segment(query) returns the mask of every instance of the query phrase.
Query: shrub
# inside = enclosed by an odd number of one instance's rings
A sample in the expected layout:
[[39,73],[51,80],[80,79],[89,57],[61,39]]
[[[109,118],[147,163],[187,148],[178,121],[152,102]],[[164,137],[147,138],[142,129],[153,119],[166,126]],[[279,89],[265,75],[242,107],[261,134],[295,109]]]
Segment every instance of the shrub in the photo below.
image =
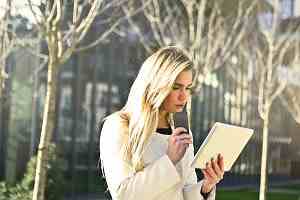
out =
[[[48,175],[46,191],[46,198],[44,199],[51,200],[58,200],[62,199],[63,195],[64,195],[65,181],[63,174],[63,170],[64,162],[65,161],[58,157],[58,152],[54,144],[51,144],[49,150],[49,161],[47,166],[47,170]],[[7,186],[4,182],[0,183],[0,200],[32,200],[32,194],[34,185],[35,171],[37,160],[35,155],[30,160],[27,165],[27,168],[23,178],[20,183],[19,183],[14,186]]]
[[5,182],[0,182],[0,200],[7,200],[9,195],[9,191],[8,187]]

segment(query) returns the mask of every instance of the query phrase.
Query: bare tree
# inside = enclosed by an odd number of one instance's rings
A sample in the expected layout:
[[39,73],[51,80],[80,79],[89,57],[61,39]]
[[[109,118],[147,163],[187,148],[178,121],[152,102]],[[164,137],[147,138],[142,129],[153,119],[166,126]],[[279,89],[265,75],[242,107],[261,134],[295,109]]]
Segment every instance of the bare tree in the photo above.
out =
[[[47,43],[48,51],[48,64],[47,87],[44,109],[42,128],[38,150],[36,172],[33,196],[33,200],[42,200],[44,199],[47,176],[47,165],[49,144],[51,140],[54,128],[56,93],[57,90],[56,85],[59,67],[68,60],[73,53],[76,52],[88,49],[106,40],[109,35],[114,32],[117,26],[121,23],[123,19],[117,10],[120,5],[126,1],[124,0],[111,0],[113,1],[99,0],[84,1],[76,0],[72,1],[50,0],[44,1],[39,5],[34,5],[31,0],[27,0],[28,6],[31,10],[34,16],[37,26],[38,32]],[[100,27],[104,27],[97,40],[89,44],[85,44],[84,38],[85,38],[92,24],[97,16],[101,20],[96,20]]]
[[[300,123],[300,88],[299,86],[287,85],[287,86],[283,92],[280,96],[280,99],[282,103],[287,109],[291,114],[297,123]],[[298,73],[299,75],[299,72]]]
[[[288,94],[289,101],[295,102],[295,97],[291,98],[291,90],[287,88],[288,79],[282,77],[284,71],[296,66],[299,61],[299,48],[296,46],[300,44],[295,42],[296,35],[299,34],[300,27],[297,25],[286,26],[282,31],[282,20],[280,2],[279,0],[274,0],[270,14],[266,21],[265,26],[259,26],[256,30],[249,33],[249,37],[247,41],[246,49],[242,48],[243,54],[246,58],[248,63],[252,63],[252,65],[256,74],[254,83],[257,83],[258,99],[258,111],[260,116],[263,121],[262,153],[261,157],[260,188],[259,199],[262,200],[266,199],[268,168],[267,162],[268,158],[268,145],[270,121],[270,114],[271,108],[275,99],[284,93]],[[288,55],[293,52],[294,58]]]
[[6,61],[8,56],[13,48],[12,36],[11,35],[11,30],[9,30],[9,25],[11,13],[11,2],[8,0],[5,3],[3,15],[0,20],[0,97],[2,100],[3,94],[3,90],[5,86],[5,81],[8,77],[8,73],[7,73],[5,68],[6,66]]
[[12,2],[12,0],[6,0],[4,1],[6,2],[2,3],[3,7],[1,7],[0,12],[1,10],[0,23],[0,98],[4,96],[3,92],[5,85],[5,80],[9,78],[9,74],[6,70],[7,62],[7,58],[14,52],[19,48],[25,46],[29,47],[37,40],[32,40],[28,38],[20,38],[17,34],[14,25],[14,20],[11,13],[14,6]]
[[[1,8],[1,12],[2,16],[0,18],[0,98],[2,102],[4,98],[5,80],[9,79],[10,75],[7,70],[7,58],[15,52],[20,48],[25,47],[30,51],[32,47],[38,43],[40,41],[37,39],[27,38],[23,38],[19,37],[17,32],[15,29],[18,27],[15,27],[14,22],[17,20],[12,16],[11,12],[14,7],[12,0],[5,0],[5,3],[3,3],[3,7]],[[0,113],[2,113],[1,110]]]
[[[4,122],[7,117],[7,115],[5,111],[5,107],[4,105],[6,101],[4,97],[4,93],[5,81],[8,77],[8,75],[5,69],[7,57],[8,53],[7,52],[10,41],[8,34],[8,24],[10,9],[10,5],[8,1],[4,2],[6,4],[4,8],[5,10],[2,12],[3,14],[0,19],[0,136],[2,140],[2,136],[7,131],[5,130],[7,126],[4,126]],[[5,151],[5,145],[0,145],[0,154],[2,155]]]
[[[29,30],[27,26],[29,24],[19,23],[20,21],[26,19],[20,16],[16,16],[13,12],[16,8],[16,3],[12,0],[6,0],[1,3],[0,14],[1,14],[0,21],[0,131],[3,136],[4,141],[3,142],[4,145],[0,145],[1,154],[5,152],[4,149],[8,147],[6,136],[10,137],[9,136],[12,131],[9,124],[10,124],[14,117],[14,114],[12,114],[12,110],[15,106],[12,96],[19,92],[14,91],[12,85],[13,82],[12,77],[12,73],[16,70],[15,66],[11,62],[18,53],[24,50],[30,52],[35,45],[39,43],[39,38],[34,38],[30,37]],[[13,176],[7,180],[14,181],[15,177]],[[39,54],[35,54],[36,57]]]
[[[253,23],[253,19],[257,10],[257,1],[234,1],[210,1],[204,0],[200,1],[196,0],[165,0],[167,1],[152,0],[147,6],[143,0],[139,2],[132,1],[121,8],[128,17],[134,10],[135,6],[145,5],[144,13],[139,16],[128,18],[128,22],[134,33],[139,39],[146,51],[150,54],[155,48],[170,45],[177,45],[183,47],[193,59],[200,72],[200,78],[224,65],[224,64],[236,49],[241,42],[248,31],[249,24]],[[231,10],[225,5],[230,4],[230,9]]]
[[[285,58],[285,65],[290,66],[287,68],[281,68],[281,79],[286,80],[288,83],[286,87],[280,97],[281,102],[284,106],[290,113],[297,123],[300,123],[300,71],[299,67],[300,61],[300,39],[299,35],[299,31],[296,31],[292,34],[288,35],[293,43],[292,47],[289,52],[289,53]],[[282,29],[287,29],[293,27],[300,27],[300,17],[293,17],[293,18],[282,21]]]

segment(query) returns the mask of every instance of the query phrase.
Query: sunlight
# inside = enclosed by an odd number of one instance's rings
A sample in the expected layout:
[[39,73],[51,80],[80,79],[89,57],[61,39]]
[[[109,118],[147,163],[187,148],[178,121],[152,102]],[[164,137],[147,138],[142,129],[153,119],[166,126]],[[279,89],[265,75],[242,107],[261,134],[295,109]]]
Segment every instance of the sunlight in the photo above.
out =
[[[26,18],[32,23],[36,23],[34,17],[33,13],[31,11],[27,0],[23,1],[12,0],[12,15],[21,15]],[[32,2],[34,13],[35,11],[37,15],[40,15],[39,9],[36,7],[40,4],[41,0],[28,0]],[[0,0],[0,17],[3,17],[4,14],[6,9],[6,0]]]

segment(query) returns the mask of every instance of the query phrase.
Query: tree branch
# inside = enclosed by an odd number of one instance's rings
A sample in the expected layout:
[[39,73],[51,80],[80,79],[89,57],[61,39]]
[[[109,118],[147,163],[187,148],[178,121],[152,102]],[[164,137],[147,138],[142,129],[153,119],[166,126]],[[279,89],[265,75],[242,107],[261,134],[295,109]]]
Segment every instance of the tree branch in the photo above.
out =
[[130,16],[129,10],[124,6],[122,6],[123,12],[125,13],[126,17],[128,20],[129,25],[130,25],[138,36],[141,42],[141,43],[145,49],[148,53],[151,53],[152,51],[140,29],[138,25],[134,23],[131,17]]
[[55,15],[55,12],[57,8],[57,6],[56,6],[58,1],[61,1],[59,0],[54,0],[52,8],[51,8],[49,16],[48,16],[46,21],[47,21],[48,24],[51,23]]
[[120,18],[107,30],[97,39],[91,43],[85,46],[77,48],[73,51],[77,52],[84,51],[89,49],[104,41],[115,29],[118,26],[129,17],[133,17],[134,16],[145,9],[145,7],[152,1],[150,0],[146,0],[148,1],[144,4],[142,6],[131,13],[130,16],[125,17],[121,18]]

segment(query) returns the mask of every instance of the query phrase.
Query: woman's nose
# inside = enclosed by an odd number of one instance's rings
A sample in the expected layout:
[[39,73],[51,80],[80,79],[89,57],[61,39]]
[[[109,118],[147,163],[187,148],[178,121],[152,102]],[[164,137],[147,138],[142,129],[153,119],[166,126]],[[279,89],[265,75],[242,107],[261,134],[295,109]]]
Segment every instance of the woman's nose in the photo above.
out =
[[179,96],[179,100],[184,101],[187,99],[188,95],[188,91],[185,89],[181,89],[180,92]]

